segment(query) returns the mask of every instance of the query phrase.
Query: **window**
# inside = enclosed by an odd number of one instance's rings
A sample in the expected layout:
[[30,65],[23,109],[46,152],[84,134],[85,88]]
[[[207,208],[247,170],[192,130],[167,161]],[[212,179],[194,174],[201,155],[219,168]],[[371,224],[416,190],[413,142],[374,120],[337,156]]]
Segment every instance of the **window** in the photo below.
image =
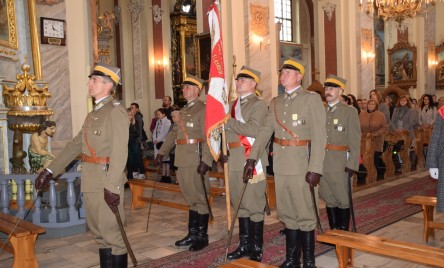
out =
[[293,26],[292,17],[292,0],[275,0],[275,21],[277,22],[281,22],[282,24],[280,34],[280,41],[284,41],[293,42]]

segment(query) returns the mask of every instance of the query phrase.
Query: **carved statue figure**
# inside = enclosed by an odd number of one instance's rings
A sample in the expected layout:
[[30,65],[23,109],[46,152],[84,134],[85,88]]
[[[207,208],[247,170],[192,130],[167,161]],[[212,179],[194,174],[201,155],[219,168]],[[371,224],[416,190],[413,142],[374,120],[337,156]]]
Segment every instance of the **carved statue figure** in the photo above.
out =
[[30,173],[38,173],[48,166],[55,156],[47,150],[48,141],[48,137],[52,137],[54,135],[56,127],[56,122],[47,120],[43,122],[39,127],[37,131],[31,135],[31,142],[28,149],[29,160],[29,164],[31,168]]

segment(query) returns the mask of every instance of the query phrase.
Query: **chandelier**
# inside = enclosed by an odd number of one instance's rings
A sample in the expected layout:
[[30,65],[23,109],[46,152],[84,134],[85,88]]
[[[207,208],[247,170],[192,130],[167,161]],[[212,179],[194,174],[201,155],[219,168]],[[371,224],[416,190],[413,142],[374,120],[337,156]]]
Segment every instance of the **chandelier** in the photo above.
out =
[[422,13],[426,13],[428,10],[430,8],[436,4],[436,2],[441,2],[444,0],[361,0],[359,5],[360,11],[372,16],[374,14],[385,21],[392,20],[398,22],[400,25],[406,18],[412,18]]

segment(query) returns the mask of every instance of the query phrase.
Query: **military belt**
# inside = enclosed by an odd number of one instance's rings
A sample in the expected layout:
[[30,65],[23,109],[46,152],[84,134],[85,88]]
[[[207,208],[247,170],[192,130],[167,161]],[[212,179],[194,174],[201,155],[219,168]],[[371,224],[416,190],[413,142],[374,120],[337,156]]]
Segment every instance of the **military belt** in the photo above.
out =
[[229,149],[231,149],[243,146],[244,145],[240,142],[231,142],[227,143],[228,150]]
[[81,159],[84,162],[92,163],[97,164],[109,164],[110,160],[110,158],[108,157],[97,157],[89,156],[85,154],[82,154]]
[[191,144],[195,144],[200,143],[204,141],[203,139],[176,139],[176,144],[178,145]]
[[343,146],[339,145],[327,144],[325,147],[326,150],[337,151],[347,151],[349,150],[349,146]]
[[310,144],[311,140],[287,140],[276,138],[274,138],[274,143],[276,143],[282,146],[305,146]]

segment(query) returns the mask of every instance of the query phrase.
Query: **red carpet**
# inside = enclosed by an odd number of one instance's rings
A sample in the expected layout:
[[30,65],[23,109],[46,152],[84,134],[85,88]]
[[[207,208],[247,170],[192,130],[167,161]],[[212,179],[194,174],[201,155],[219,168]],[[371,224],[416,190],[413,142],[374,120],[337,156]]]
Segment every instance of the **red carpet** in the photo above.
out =
[[[391,187],[365,196],[354,198],[354,204],[357,229],[359,233],[369,233],[384,227],[421,211],[420,206],[407,205],[404,200],[408,197],[416,195],[423,195],[432,196],[436,195],[436,183],[431,183],[428,177],[415,179],[409,182]],[[137,267],[191,267],[217,267],[223,264],[226,244],[226,239],[211,243],[205,250],[197,252],[192,252],[186,251],[175,254],[140,265]],[[262,262],[274,265],[279,265],[285,260],[285,236],[279,234],[279,230],[284,228],[283,224],[278,223],[265,226],[264,237],[264,256]],[[330,250],[334,247],[325,244],[316,244],[316,256]],[[320,213],[324,231],[328,228],[328,221],[325,209],[321,209]],[[237,235],[233,235],[231,250],[236,248],[238,240]]]

